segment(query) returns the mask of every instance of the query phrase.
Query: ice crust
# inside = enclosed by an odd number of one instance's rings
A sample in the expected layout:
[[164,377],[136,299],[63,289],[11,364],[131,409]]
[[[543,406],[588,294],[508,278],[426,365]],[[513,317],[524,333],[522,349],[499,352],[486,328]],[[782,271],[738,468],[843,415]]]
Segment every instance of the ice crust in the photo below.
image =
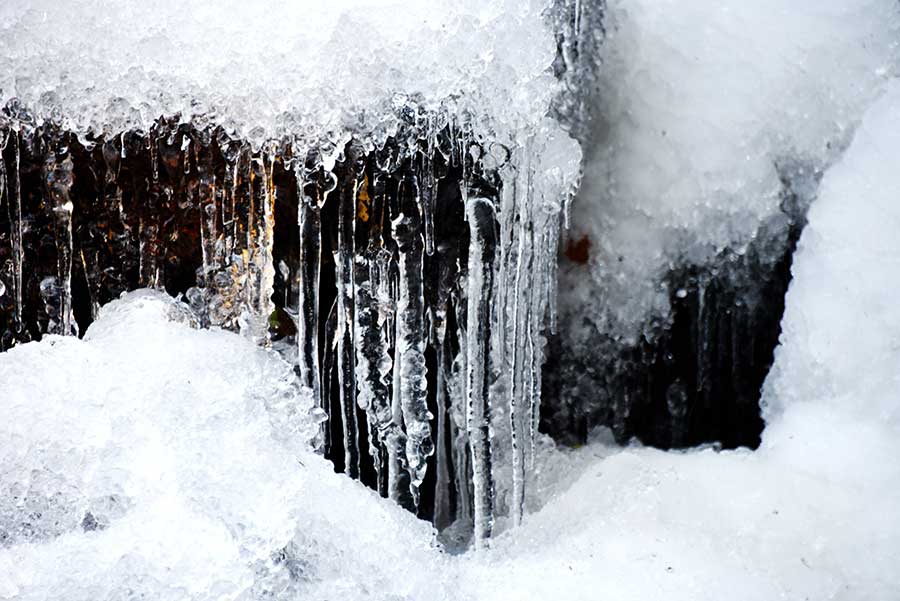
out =
[[398,2],[394,0],[348,0],[326,3],[310,0],[288,3],[270,0],[199,2],[82,1],[61,3],[50,0],[4,3],[0,8],[0,102],[15,98],[39,120],[55,119],[80,134],[118,133],[132,129],[147,131],[158,117],[180,115],[183,120],[221,125],[240,139],[257,143],[284,137],[337,143],[348,132],[382,142],[397,126],[399,113],[411,106],[428,110],[446,103],[454,114],[472,113],[476,129],[490,121],[490,131],[509,131],[541,120],[556,89],[549,69],[555,54],[554,36],[542,14],[547,5],[543,0],[480,2],[475,0]]
[[560,299],[575,328],[573,339],[588,331],[579,325],[586,321],[602,333],[631,342],[651,318],[666,320],[671,292],[662,278],[670,268],[686,264],[703,265],[727,246],[741,253],[765,222],[780,219],[785,178],[807,203],[815,193],[815,179],[845,147],[862,114],[900,64],[900,7],[892,0],[765,1],[752,3],[736,0],[717,2],[657,0],[611,0],[608,4],[597,89],[593,91],[593,131],[584,143],[587,160],[584,183],[573,209],[571,240],[587,236],[591,243],[589,269],[576,265],[563,270],[562,288],[575,290]]

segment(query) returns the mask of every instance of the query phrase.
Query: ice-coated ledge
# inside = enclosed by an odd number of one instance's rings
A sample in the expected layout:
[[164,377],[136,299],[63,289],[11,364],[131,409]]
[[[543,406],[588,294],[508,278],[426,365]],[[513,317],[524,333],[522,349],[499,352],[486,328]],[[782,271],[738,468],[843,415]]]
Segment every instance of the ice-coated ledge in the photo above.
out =
[[338,138],[348,131],[380,142],[396,128],[400,113],[413,107],[435,110],[444,102],[455,112],[487,117],[495,130],[508,130],[539,122],[557,88],[549,68],[557,51],[545,0],[481,2],[476,0],[399,2],[388,0],[301,1],[295,2],[222,0],[185,3],[171,0],[149,4],[135,0],[58,2],[37,0],[5,3],[0,9],[0,104],[15,98],[39,120],[56,119],[77,133],[117,133],[133,129],[146,131],[162,115],[222,125],[237,137],[259,143],[269,139],[287,137]]

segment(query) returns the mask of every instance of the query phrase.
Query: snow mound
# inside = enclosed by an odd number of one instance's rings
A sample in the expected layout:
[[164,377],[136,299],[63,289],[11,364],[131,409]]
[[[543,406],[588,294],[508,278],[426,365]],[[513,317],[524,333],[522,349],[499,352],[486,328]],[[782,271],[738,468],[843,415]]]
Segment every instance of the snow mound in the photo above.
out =
[[232,333],[191,329],[191,312],[162,293],[138,291],[106,306],[83,340],[51,336],[0,355],[0,379],[5,385],[0,401],[0,540],[0,598],[90,600],[131,598],[184,599],[325,598],[323,591],[348,598],[407,593],[424,584],[415,576],[423,570],[411,558],[434,561],[431,526],[334,472],[332,466],[307,449],[318,420],[311,400],[301,393],[290,365]]
[[594,96],[594,133],[586,142],[585,182],[573,209],[572,240],[587,236],[591,243],[590,277],[576,264],[562,285],[577,290],[560,301],[572,305],[573,322],[582,323],[582,311],[599,332],[633,341],[649,318],[668,316],[670,292],[662,279],[670,268],[686,264],[703,265],[728,246],[740,254],[765,223],[781,216],[785,179],[806,203],[814,196],[816,178],[844,149],[863,113],[892,75],[900,71],[900,7],[894,0],[742,1],[610,0],[598,87]]
[[184,121],[219,124],[242,139],[257,143],[286,136],[307,136],[337,143],[346,131],[382,139],[397,127],[398,112],[409,111],[409,105],[430,110],[446,102],[459,114],[489,115],[497,127],[538,121],[546,112],[557,86],[549,69],[557,48],[544,12],[544,0],[456,1],[343,0],[339,2],[254,0],[223,0],[186,3],[170,0],[149,4],[136,0],[87,0],[63,3],[47,0],[26,2],[4,2],[0,9],[0,103],[16,97],[38,120],[61,119],[66,128],[83,134],[118,133],[132,129],[147,131],[157,117],[180,115]]

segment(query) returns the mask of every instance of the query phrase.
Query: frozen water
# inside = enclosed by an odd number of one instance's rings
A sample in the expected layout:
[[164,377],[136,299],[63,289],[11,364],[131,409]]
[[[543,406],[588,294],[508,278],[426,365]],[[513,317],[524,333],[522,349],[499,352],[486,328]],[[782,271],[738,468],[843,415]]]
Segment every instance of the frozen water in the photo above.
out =
[[854,424],[853,415],[866,414],[886,432],[900,428],[900,383],[897,366],[900,356],[900,313],[897,309],[900,292],[893,284],[900,255],[900,240],[895,234],[900,223],[900,173],[897,168],[900,151],[900,80],[894,80],[885,95],[869,110],[852,143],[839,162],[824,175],[818,199],[809,210],[809,222],[801,237],[794,261],[794,278],[788,293],[781,340],[772,372],[766,383],[765,410],[770,420],[780,415],[803,422],[802,414],[814,407],[825,406],[835,424],[845,419]]
[[[256,143],[281,135],[322,137],[343,149],[349,131],[384,140],[408,94],[426,109],[449,101],[467,129],[450,140],[462,146],[488,132],[515,142],[494,157],[505,184],[499,204],[463,190],[473,231],[466,312],[458,355],[445,372],[455,460],[474,442],[475,504],[458,512],[477,523],[476,552],[451,559],[439,551],[431,526],[339,475],[306,444],[319,436],[318,400],[308,371],[299,383],[290,364],[229,332],[197,330],[198,316],[160,293],[140,291],[105,307],[82,341],[54,336],[0,354],[0,597],[15,599],[511,599],[892,599],[900,597],[900,486],[897,377],[896,256],[900,88],[895,84],[869,112],[848,151],[827,173],[798,252],[778,358],[765,392],[767,429],[761,450],[664,452],[636,447],[616,449],[603,439],[578,452],[562,452],[542,437],[523,445],[519,436],[533,431],[544,316],[553,313],[555,227],[579,160],[578,147],[543,116],[554,90],[547,69],[553,46],[536,4],[463,2],[424,2],[394,10],[372,1],[319,10],[311,2],[284,9],[267,3],[141,7],[134,3],[0,5],[0,69],[4,99],[16,95],[42,119],[51,117],[82,133],[145,128],[161,113],[221,124]],[[723,245],[742,246],[779,206],[779,163],[785,156],[816,172],[836,161],[869,104],[897,73],[898,7],[889,1],[745,3],[611,1],[591,179],[574,226],[600,249],[591,267],[603,299],[594,324],[627,337],[648,314],[667,311],[658,273],[682,257],[701,261]],[[413,359],[393,368],[408,379],[395,407],[387,405],[385,341],[343,323],[344,344],[368,336],[370,366],[344,376],[378,384],[355,399],[348,386],[344,404],[360,400],[386,421],[405,411],[417,438],[403,448],[414,479],[428,454],[422,398],[420,278],[415,265],[404,275],[409,324],[398,330]],[[385,326],[376,255],[367,268],[376,302],[361,327]],[[264,253],[256,308],[265,314],[274,265]],[[66,263],[48,284],[67,324]],[[69,187],[55,162],[53,204],[64,210]],[[66,210],[57,215],[63,256],[72,248]],[[21,252],[21,216],[15,217],[13,255]],[[303,224],[320,241],[318,214]],[[352,283],[358,266],[346,255],[343,266]],[[413,203],[427,221],[427,193]],[[429,245],[427,222],[414,253]],[[253,169],[271,169],[271,157],[262,156]],[[491,530],[502,533],[489,550],[484,543]],[[2,195],[11,214],[17,212],[13,194]],[[603,212],[584,201],[601,197]]]
[[[516,417],[521,450],[533,439],[540,393],[541,331],[554,312],[555,261],[561,217],[580,175],[581,149],[548,114],[563,88],[552,69],[558,46],[548,0],[391,3],[383,0],[351,0],[326,6],[309,0],[289,5],[268,0],[183,3],[85,2],[62,6],[39,0],[0,8],[0,100],[6,103],[0,123],[5,160],[0,162],[0,201],[10,199],[8,251],[3,250],[17,300],[30,289],[32,274],[41,273],[43,306],[37,319],[18,301],[6,336],[12,344],[28,340],[33,332],[73,334],[73,285],[83,274],[89,288],[103,290],[106,273],[122,274],[122,285],[110,297],[129,287],[136,258],[139,286],[183,290],[184,274],[173,288],[174,265],[189,271],[183,255],[199,249],[202,262],[185,294],[203,324],[235,330],[268,345],[276,277],[281,275],[284,323],[298,317],[297,355],[303,385],[322,408],[329,406],[331,350],[318,345],[333,335],[337,378],[345,472],[357,478],[362,468],[357,403],[366,407],[370,450],[387,445],[396,456],[388,464],[388,480],[407,489],[414,505],[434,448],[429,407],[428,348],[460,346],[431,327],[465,302],[465,288],[454,276],[466,269],[455,255],[467,240],[453,233],[436,242],[435,214],[461,220],[467,207],[434,206],[468,201],[470,191],[494,203],[507,241],[496,269],[501,279],[511,270],[534,273],[530,296],[509,296],[526,339],[515,358],[489,365],[488,384],[510,370],[529,370],[530,379],[516,388],[491,392],[503,405],[522,395]],[[39,253],[40,263],[55,261],[53,273],[24,251],[35,231],[26,225],[48,206],[27,192],[25,209],[17,205],[33,154],[43,162],[56,228],[52,236],[56,252]],[[318,288],[332,279],[322,272],[324,247],[334,260],[338,295],[332,329]],[[495,337],[477,339],[483,357],[494,355],[510,311],[488,297]],[[380,271],[375,320],[366,315],[364,281]],[[291,228],[299,226],[299,253],[274,242],[276,229],[284,233],[286,215]],[[78,236],[71,232],[110,224],[125,224],[123,235]],[[83,250],[97,239],[119,247],[108,257]],[[336,241],[330,239],[331,205],[340,204]],[[509,443],[508,427],[497,427],[497,445]],[[394,381],[389,417],[387,412],[388,376]],[[520,497],[525,477],[518,469],[515,489]],[[396,335],[377,338],[395,324]],[[282,210],[297,199],[297,212]],[[460,407],[463,393],[448,400]],[[88,192],[93,174],[99,188]],[[447,275],[433,284],[435,270]],[[375,349],[355,348],[367,340]],[[371,364],[358,370],[359,357]]]
[[159,116],[181,115],[184,121],[219,124],[241,139],[259,143],[284,136],[309,138],[338,146],[347,131],[382,141],[398,126],[397,111],[411,101],[428,110],[448,102],[457,114],[487,115],[501,132],[543,116],[555,91],[554,76],[548,69],[555,56],[554,36],[542,16],[544,0],[453,1],[344,0],[330,3],[309,0],[287,3],[270,0],[232,0],[186,3],[170,0],[149,5],[139,0],[59,3],[52,0],[35,0],[27,2],[4,2],[0,12],[0,102],[16,97],[38,120],[53,119],[80,133],[118,133],[132,129],[147,131]]
[[189,310],[158,293],[137,292],[106,307],[83,341],[53,336],[0,354],[0,376],[7,386],[2,399],[2,465],[0,597],[18,599],[101,599],[143,595],[158,599],[348,598],[353,599],[655,599],[892,599],[900,595],[899,552],[900,442],[896,291],[886,284],[896,273],[899,177],[892,160],[900,151],[900,84],[895,83],[868,112],[847,152],[826,174],[798,250],[777,364],[766,386],[768,425],[761,450],[666,452],[636,447],[618,450],[602,438],[578,452],[561,452],[540,438],[524,526],[502,533],[491,550],[449,559],[432,546],[432,528],[354,482],[337,475],[302,442],[316,434],[312,401],[298,392],[286,363],[231,333],[194,330]]
[[668,269],[684,263],[703,264],[727,246],[741,251],[765,221],[781,211],[783,166],[797,164],[800,177],[822,171],[844,148],[863,111],[900,65],[900,9],[894,0],[860,0],[725,2],[657,0],[610,0],[606,16],[606,37],[601,50],[598,88],[593,94],[593,130],[584,143],[588,158],[584,185],[575,206],[570,235],[574,241],[586,235],[591,242],[589,270],[573,265],[561,285],[578,291],[566,295],[574,330],[586,322],[608,335],[632,341],[650,317],[667,317],[670,294],[662,279]]

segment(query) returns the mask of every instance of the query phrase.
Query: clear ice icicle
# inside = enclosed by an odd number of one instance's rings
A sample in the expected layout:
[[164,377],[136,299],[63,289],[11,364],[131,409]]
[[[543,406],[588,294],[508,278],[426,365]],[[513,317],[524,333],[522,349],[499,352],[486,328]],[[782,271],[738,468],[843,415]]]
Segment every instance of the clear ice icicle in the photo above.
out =
[[487,548],[493,525],[493,482],[490,422],[491,418],[490,375],[491,303],[494,292],[494,264],[497,244],[495,230],[494,207],[490,201],[482,198],[473,197],[468,200],[466,208],[470,231],[470,241],[468,271],[467,360],[467,432],[472,455],[474,495],[474,527],[475,549]]
[[51,151],[44,164],[44,177],[55,225],[54,233],[57,257],[57,271],[54,284],[56,297],[53,302],[48,303],[48,310],[51,314],[51,323],[48,329],[50,333],[65,335],[73,335],[72,298],[71,282],[72,278],[73,250],[72,215],[74,209],[70,194],[70,190],[73,183],[73,163],[66,149],[59,152]]
[[[301,385],[310,391],[319,409],[326,410],[324,406],[327,402],[323,397],[321,388],[319,350],[319,323],[320,319],[319,292],[321,265],[321,247],[322,243],[320,206],[324,201],[319,199],[323,194],[322,189],[309,177],[305,177],[298,171],[297,176],[298,189],[300,197],[298,208],[299,244],[299,264],[296,271],[298,295],[298,316],[297,325],[298,363]],[[323,443],[321,435],[316,444],[320,447]],[[323,424],[322,429],[326,428],[328,424]]]
[[400,212],[392,221],[392,232],[398,248],[399,286],[397,304],[397,329],[396,352],[399,358],[399,379],[402,409],[406,438],[406,461],[411,480],[411,490],[414,502],[418,504],[418,488],[424,479],[427,458],[433,451],[430,423],[432,417],[427,406],[427,386],[425,358],[424,354],[426,343],[424,316],[423,261],[423,238],[420,231],[421,219],[419,212],[417,183],[413,177],[405,177],[398,192]]
[[337,286],[337,329],[336,333],[339,398],[341,410],[345,463],[345,472],[352,478],[359,478],[358,426],[356,412],[356,387],[354,362],[353,325],[355,321],[354,308],[354,287],[353,264],[355,251],[354,238],[354,223],[356,215],[356,201],[357,183],[354,177],[353,181],[345,182],[340,191],[338,214],[338,248],[334,253],[335,275]]

